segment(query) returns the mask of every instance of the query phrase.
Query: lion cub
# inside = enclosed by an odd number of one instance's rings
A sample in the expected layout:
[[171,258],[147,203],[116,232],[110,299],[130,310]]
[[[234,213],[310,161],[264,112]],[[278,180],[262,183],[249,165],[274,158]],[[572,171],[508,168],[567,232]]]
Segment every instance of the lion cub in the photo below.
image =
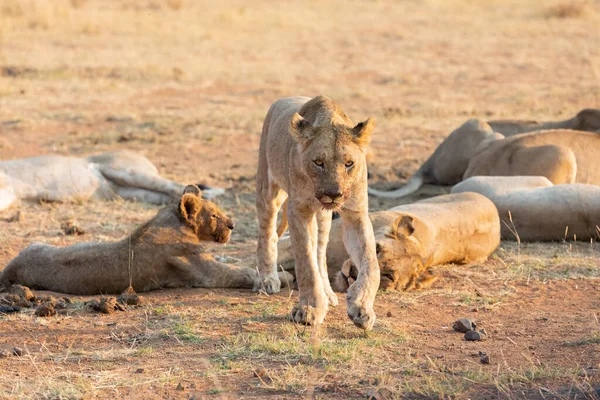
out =
[[[252,288],[258,274],[251,268],[220,263],[206,252],[200,242],[209,241],[227,244],[235,224],[214,203],[201,199],[201,192],[197,186],[188,185],[179,198],[160,210],[156,216],[135,230],[131,235],[117,242],[100,242],[80,243],[62,248],[39,243],[34,243],[22,251],[0,274],[0,289],[16,283],[35,288],[73,294],[86,295],[106,293],[120,293],[131,284],[137,293],[167,287],[203,287]],[[282,275],[283,282],[286,283],[286,275]]]
[[370,119],[355,125],[331,99],[325,96],[319,96],[312,99],[305,97],[295,97],[280,99],[272,105],[265,119],[261,138],[257,182],[257,208],[259,224],[259,234],[257,251],[259,276],[254,290],[265,290],[268,294],[280,291],[280,282],[277,276],[277,249],[276,216],[284,201],[288,198],[287,211],[299,290],[299,302],[292,311],[293,320],[300,323],[319,324],[323,322],[329,305],[335,306],[339,302],[329,283],[326,262],[326,251],[331,225],[331,214],[334,210],[340,213],[343,223],[343,242],[353,262],[358,266],[358,278],[347,295],[348,315],[359,328],[371,329],[375,320],[373,304],[380,279],[373,230],[368,214],[366,153],[374,128],[374,121]]

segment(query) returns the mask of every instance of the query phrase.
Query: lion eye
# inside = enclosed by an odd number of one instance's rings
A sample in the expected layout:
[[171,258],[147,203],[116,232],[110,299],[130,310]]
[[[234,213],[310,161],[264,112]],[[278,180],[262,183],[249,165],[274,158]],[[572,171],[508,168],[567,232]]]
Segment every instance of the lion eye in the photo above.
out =
[[324,165],[323,161],[319,159],[315,160],[314,159],[314,164],[319,167],[322,168]]
[[348,168],[352,168],[354,166],[354,162],[352,161],[348,161],[345,163],[345,167]]

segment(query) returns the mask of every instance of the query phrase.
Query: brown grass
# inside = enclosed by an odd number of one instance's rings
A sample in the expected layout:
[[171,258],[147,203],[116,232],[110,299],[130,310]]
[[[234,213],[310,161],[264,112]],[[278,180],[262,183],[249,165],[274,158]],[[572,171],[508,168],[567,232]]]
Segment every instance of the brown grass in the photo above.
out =
[[581,18],[588,17],[596,12],[595,5],[589,1],[579,1],[572,0],[549,7],[544,14],[546,18],[570,19],[577,18]]
[[[150,0],[0,0],[0,159],[9,159],[51,153],[82,155],[120,149],[139,151],[151,159],[163,175],[187,183],[204,183],[231,188],[217,203],[236,220],[236,230],[228,246],[210,245],[207,250],[240,264],[254,266],[257,229],[254,185],[261,124],[269,105],[280,96],[329,94],[357,121],[372,116],[378,121],[370,167],[375,181],[396,184],[411,175],[451,130],[470,118],[566,119],[583,107],[600,107],[598,27],[598,12],[559,12],[570,18],[539,18],[557,3],[498,0],[481,2],[468,0],[283,2],[228,0],[223,2]],[[321,334],[286,323],[286,316],[297,299],[296,291],[267,297],[240,290],[177,289],[147,293],[148,305],[103,317],[80,311],[46,319],[27,313],[0,317],[0,350],[21,346],[25,356],[0,359],[0,398],[264,398],[363,398],[377,389],[390,389],[393,398],[590,398],[597,388],[599,373],[597,303],[600,263],[598,243],[502,243],[490,260],[479,265],[440,266],[440,279],[426,292],[379,293],[376,308],[379,322],[368,337],[348,321],[344,304],[331,310]],[[73,202],[65,204],[24,204],[0,213],[0,268],[34,240],[64,247],[81,241],[118,240],[155,213],[157,207],[125,202]],[[472,343],[450,330],[453,320],[472,316],[490,335],[486,342]],[[86,235],[64,236],[60,224],[75,219]],[[369,199],[372,211],[396,205],[390,200]],[[491,365],[479,364],[479,350],[490,355]],[[73,298],[81,306],[87,298]]]

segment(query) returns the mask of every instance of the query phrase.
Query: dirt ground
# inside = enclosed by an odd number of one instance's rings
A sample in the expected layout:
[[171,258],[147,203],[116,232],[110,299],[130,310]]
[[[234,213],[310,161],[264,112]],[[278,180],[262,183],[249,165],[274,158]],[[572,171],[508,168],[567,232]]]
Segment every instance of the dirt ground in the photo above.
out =
[[[575,0],[527,2],[506,0],[305,1],[77,0],[0,0],[0,160],[52,153],[82,155],[117,149],[135,150],[149,157],[166,177],[186,183],[199,182],[229,188],[218,204],[237,221],[230,244],[210,246],[211,251],[239,264],[254,265],[257,230],[254,201],[254,181],[262,121],[271,102],[283,96],[329,94],[356,122],[370,116],[377,121],[370,167],[374,187],[397,187],[411,175],[451,130],[469,118],[565,119],[584,107],[600,107],[600,2]],[[23,355],[0,358],[0,398],[182,398],[328,398],[337,399],[360,398],[592,398],[600,393],[600,248],[597,243],[503,244],[483,265],[439,267],[441,278],[427,291],[405,293],[379,293],[375,308],[379,320],[368,336],[354,327],[346,316],[344,303],[330,312],[320,333],[285,321],[298,293],[287,291],[269,297],[244,290],[176,289],[146,293],[147,304],[106,316],[87,312],[81,308],[52,318],[35,317],[32,312],[0,316],[0,350],[23,349]],[[0,213],[0,268],[34,240],[62,246],[82,241],[119,239],[156,213],[157,207],[120,201],[111,203],[23,204]],[[485,342],[468,342],[452,330],[452,322],[465,316],[473,319],[490,334]],[[60,225],[68,220],[87,231],[83,236],[63,236]],[[386,209],[396,203],[371,198],[371,210]],[[490,364],[480,363],[480,351],[489,355]],[[72,297],[76,306],[89,298]],[[444,188],[430,188],[429,193],[442,193]],[[19,210],[22,220],[10,222]]]

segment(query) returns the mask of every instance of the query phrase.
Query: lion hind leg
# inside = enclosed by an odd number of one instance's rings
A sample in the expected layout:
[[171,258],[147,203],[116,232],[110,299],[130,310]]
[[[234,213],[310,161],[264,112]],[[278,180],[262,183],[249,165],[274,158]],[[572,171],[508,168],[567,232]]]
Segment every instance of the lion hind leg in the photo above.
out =
[[112,183],[122,187],[137,188],[165,194],[174,197],[180,196],[183,191],[184,186],[180,184],[151,173],[148,174],[142,173],[132,168],[122,169],[117,169],[104,166],[100,164],[95,164],[102,175]]
[[144,189],[128,187],[124,187],[112,184],[112,189],[116,195],[125,200],[141,202],[145,203],[158,205],[162,205],[166,204],[174,198],[166,194],[159,192]]
[[575,156],[572,150],[566,147],[558,145],[546,145],[524,148],[519,148],[513,155],[510,167],[510,175],[544,176],[550,180],[553,184],[561,184],[574,183],[577,173],[577,164]]

